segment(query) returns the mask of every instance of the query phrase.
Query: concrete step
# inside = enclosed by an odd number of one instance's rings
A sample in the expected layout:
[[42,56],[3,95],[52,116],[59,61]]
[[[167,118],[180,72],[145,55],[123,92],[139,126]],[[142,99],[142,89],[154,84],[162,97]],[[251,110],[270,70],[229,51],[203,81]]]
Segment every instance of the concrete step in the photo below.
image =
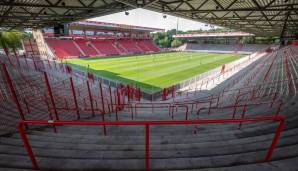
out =
[[[256,152],[252,152],[236,154],[229,155],[213,156],[194,158],[180,158],[158,159],[151,159],[150,162],[151,170],[191,169],[222,167],[237,165],[250,164],[264,161],[264,157],[267,151],[258,151]],[[102,169],[115,170],[143,170],[145,162],[144,159],[79,159],[73,159],[51,158],[37,157],[39,165],[42,169],[61,170],[98,170]],[[5,163],[11,166],[21,166],[24,168],[31,168],[28,164],[28,160],[25,156],[0,154],[0,157],[4,159],[0,161],[0,165]],[[282,159],[286,157],[294,157],[298,154],[297,150],[298,146],[296,145],[281,148],[277,148],[274,153],[273,160],[277,160]]]
[[[240,171],[254,171],[258,170],[269,171],[297,171],[297,167],[296,163],[298,162],[298,157],[294,157],[292,158],[288,158],[275,161],[261,163],[257,163],[245,165],[239,165],[228,167],[211,168],[203,169],[188,169],[188,171]],[[186,171],[184,170],[167,170],[170,171]]]
[[[144,144],[134,145],[123,145],[123,147],[120,145],[110,145],[90,144],[88,145],[77,142],[73,142],[73,143],[69,148],[68,143],[60,144],[52,144],[47,145],[47,143],[40,147],[36,147],[34,143],[32,145],[34,153],[38,156],[47,157],[70,158],[86,159],[87,158],[95,158],[110,159],[117,158],[126,159],[143,158],[145,149]],[[214,143],[210,145],[209,143],[200,143],[178,144],[170,144],[150,145],[151,153],[151,158],[163,158],[186,157],[197,157],[212,156],[232,154],[242,153],[268,149],[270,145],[272,140],[268,140],[252,142],[248,140],[241,143],[234,140],[235,143],[218,143],[218,146]],[[22,146],[0,145],[0,154],[7,154],[26,155],[26,152]],[[297,144],[298,135],[293,136],[282,138],[279,143],[279,147],[288,146]],[[88,146],[88,149],[80,149],[83,145]]]

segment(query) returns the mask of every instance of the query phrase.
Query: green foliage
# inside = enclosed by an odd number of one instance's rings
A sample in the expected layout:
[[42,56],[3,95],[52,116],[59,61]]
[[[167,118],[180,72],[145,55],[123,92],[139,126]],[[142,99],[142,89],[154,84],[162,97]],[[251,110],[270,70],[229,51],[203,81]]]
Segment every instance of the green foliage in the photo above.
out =
[[29,36],[21,32],[20,32],[16,30],[13,30],[9,31],[4,31],[0,32],[0,47],[5,48],[17,49],[17,48],[21,47],[21,41],[24,37]]
[[241,38],[241,42],[245,44],[251,44],[255,43],[255,37],[253,36],[246,36],[248,37],[243,37]]
[[229,32],[234,31],[236,30],[225,28],[213,28],[215,29],[205,30],[201,30],[203,29],[197,30],[191,30],[183,32],[184,31],[178,31],[175,29],[169,30],[165,32],[152,33],[151,35],[153,39],[154,42],[159,46],[163,48],[178,47],[177,44],[183,45],[182,44],[187,40],[183,39],[180,39],[180,42],[179,42],[173,38],[173,35],[178,34],[191,34],[207,32]]
[[174,39],[171,43],[171,47],[174,48],[178,47],[182,45],[182,42],[179,40],[178,39]]
[[160,32],[151,34],[152,37],[154,42],[159,46],[163,48],[167,48],[171,47],[171,44],[173,40],[173,35],[177,34],[176,33],[176,29],[171,29],[173,30],[169,30],[166,32]]

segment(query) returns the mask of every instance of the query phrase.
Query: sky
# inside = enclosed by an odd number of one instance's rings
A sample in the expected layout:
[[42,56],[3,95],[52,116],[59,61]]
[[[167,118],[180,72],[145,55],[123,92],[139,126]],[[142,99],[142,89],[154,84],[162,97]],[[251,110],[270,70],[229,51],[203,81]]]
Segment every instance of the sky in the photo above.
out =
[[[167,16],[166,18],[162,18],[164,14],[151,11],[143,9],[135,9],[129,11],[129,15],[125,15],[125,12],[122,12],[109,15],[90,19],[88,20],[96,21],[107,22],[119,24],[124,24],[140,26],[158,28],[168,30],[177,28],[177,17],[172,16],[168,15]],[[202,23],[194,21],[181,18],[179,18],[178,21],[178,30],[186,31],[189,30],[198,30],[200,29],[207,30],[211,28],[208,24],[207,28],[204,23]]]

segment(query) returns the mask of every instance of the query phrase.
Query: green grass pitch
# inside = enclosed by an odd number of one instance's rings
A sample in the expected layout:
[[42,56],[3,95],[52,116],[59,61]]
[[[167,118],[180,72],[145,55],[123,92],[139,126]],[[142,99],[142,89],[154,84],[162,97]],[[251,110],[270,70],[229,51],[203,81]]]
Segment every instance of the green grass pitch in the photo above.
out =
[[151,54],[143,55],[108,57],[98,57],[75,59],[67,59],[67,64],[83,71],[88,71],[95,74],[95,75],[105,77],[109,79],[139,86],[144,92],[154,92],[175,84],[204,72],[241,58],[241,55],[235,54],[219,54],[209,53],[175,52],[171,52],[169,53]]

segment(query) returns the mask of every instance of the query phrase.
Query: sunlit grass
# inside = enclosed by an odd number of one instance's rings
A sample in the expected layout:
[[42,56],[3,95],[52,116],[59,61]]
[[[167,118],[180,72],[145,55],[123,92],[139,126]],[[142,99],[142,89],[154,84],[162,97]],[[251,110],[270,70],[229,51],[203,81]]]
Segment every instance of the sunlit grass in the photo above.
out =
[[153,92],[172,85],[212,69],[241,58],[241,55],[235,54],[225,54],[203,53],[179,52],[175,52],[171,53],[166,53],[143,55],[126,56],[116,57],[99,57],[75,59],[68,59],[66,63],[78,69],[91,72],[98,76],[105,77],[109,79],[122,82],[136,85],[140,87],[145,91],[149,92]]

